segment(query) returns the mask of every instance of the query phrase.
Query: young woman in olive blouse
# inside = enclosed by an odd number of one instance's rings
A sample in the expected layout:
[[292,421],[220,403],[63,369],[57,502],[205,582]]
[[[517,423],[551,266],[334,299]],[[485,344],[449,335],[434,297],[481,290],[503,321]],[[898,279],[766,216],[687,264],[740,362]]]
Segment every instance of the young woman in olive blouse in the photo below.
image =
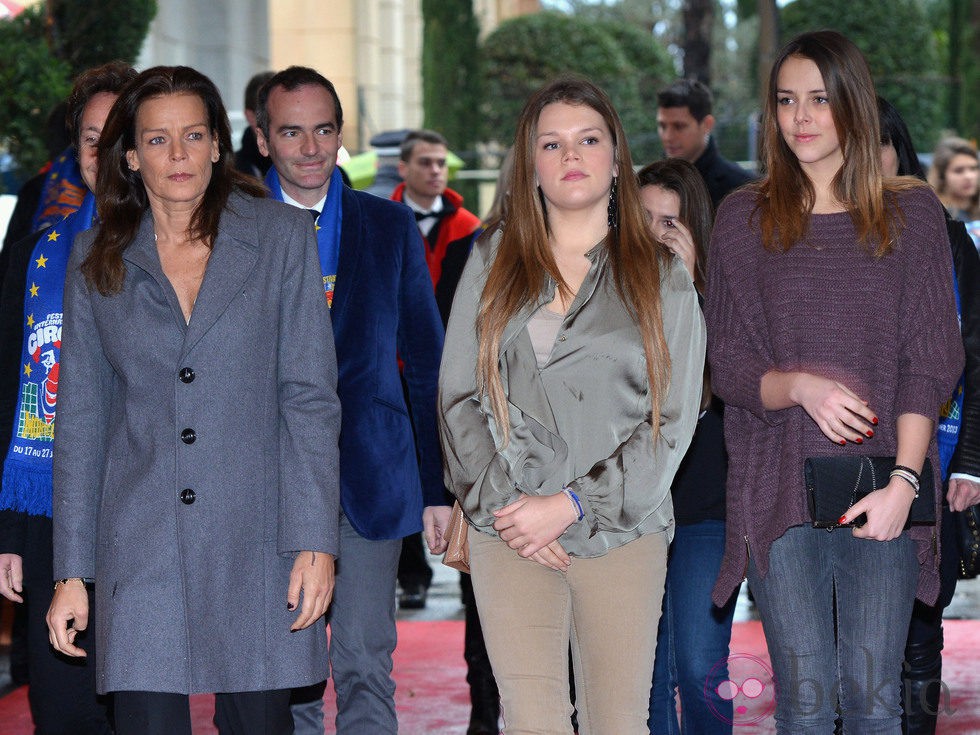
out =
[[571,733],[567,661],[571,642],[580,733],[644,734],[668,546],[673,528],[670,483],[691,439],[700,404],[705,335],[696,292],[683,263],[649,235],[622,126],[606,94],[584,79],[564,78],[545,86],[530,98],[520,118],[515,141],[515,169],[507,221],[495,223],[475,247],[458,288],[448,329],[440,379],[441,428],[448,482],[468,518],[473,584],[509,733]]

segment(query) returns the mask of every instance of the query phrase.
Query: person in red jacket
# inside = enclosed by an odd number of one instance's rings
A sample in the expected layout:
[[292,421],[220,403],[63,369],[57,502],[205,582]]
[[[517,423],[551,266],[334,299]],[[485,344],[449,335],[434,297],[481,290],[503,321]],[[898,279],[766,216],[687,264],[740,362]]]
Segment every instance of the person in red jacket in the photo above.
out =
[[[444,136],[433,130],[409,130],[400,143],[398,171],[403,180],[392,192],[391,199],[405,204],[413,210],[425,247],[425,258],[434,287],[437,305],[444,326],[447,324],[455,290],[468,255],[474,234],[480,227],[480,218],[464,208],[462,196],[448,187],[448,144]],[[398,579],[401,590],[399,605],[402,609],[421,609],[425,607],[427,594],[432,578],[432,572],[426,560],[420,534],[415,534],[404,539],[399,565]]]
[[390,198],[408,205],[416,214],[416,220],[426,245],[425,256],[435,290],[436,300],[444,325],[447,323],[454,292],[470,249],[473,234],[480,226],[479,217],[464,208],[462,196],[448,187],[448,143],[441,134],[430,130],[417,130],[409,133],[401,144],[398,171],[404,181],[395,188]]
[[[407,205],[415,212],[417,223],[425,244],[425,255],[443,325],[447,324],[455,291],[474,238],[481,225],[479,218],[463,207],[463,196],[448,187],[448,143],[444,136],[432,130],[416,130],[408,133],[400,144],[398,171],[403,181],[396,186],[391,198]],[[498,732],[499,696],[489,663],[468,574],[461,577],[463,601],[466,608],[466,628],[464,648],[472,709],[467,735],[483,735]],[[399,604],[402,609],[424,608],[432,572],[426,560],[420,534],[404,538],[398,576],[401,589]]]

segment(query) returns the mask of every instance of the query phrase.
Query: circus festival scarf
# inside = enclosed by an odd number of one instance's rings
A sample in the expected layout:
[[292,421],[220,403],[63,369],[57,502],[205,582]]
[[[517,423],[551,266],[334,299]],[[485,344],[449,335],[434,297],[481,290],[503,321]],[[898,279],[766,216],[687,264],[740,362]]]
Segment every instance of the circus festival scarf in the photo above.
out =
[[[964,398],[964,376],[961,376],[950,399],[940,407],[937,429],[937,447],[939,455],[941,468],[941,477],[944,482],[948,479],[950,463],[956,448],[961,427]],[[953,287],[958,317],[962,323],[962,311],[958,280],[954,275],[953,282]]]
[[[332,306],[339,256],[342,220],[342,200],[344,184],[340,171],[336,166],[331,177],[327,195],[323,210],[315,221],[315,226],[321,270],[328,307]],[[276,169],[272,166],[265,177],[265,184],[270,190],[272,198],[283,202],[283,195],[280,180]]]
[[60,222],[67,216],[79,208],[88,191],[80,172],[73,148],[69,147],[53,161],[46,177],[39,204],[32,221],[31,233]]
[[91,227],[95,213],[94,196],[89,192],[77,211],[41,233],[28,265],[24,303],[24,338],[21,356],[18,400],[11,443],[4,463],[0,493],[0,509],[9,509],[34,515],[52,516],[52,453],[60,361],[64,285],[69,257],[75,236]]

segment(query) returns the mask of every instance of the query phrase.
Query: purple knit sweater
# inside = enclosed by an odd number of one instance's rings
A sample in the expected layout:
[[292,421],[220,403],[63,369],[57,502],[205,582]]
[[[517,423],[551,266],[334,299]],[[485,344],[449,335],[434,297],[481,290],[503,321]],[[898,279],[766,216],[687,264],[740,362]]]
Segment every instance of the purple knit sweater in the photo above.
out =
[[[767,573],[770,547],[788,528],[809,523],[803,479],[803,459],[812,456],[896,454],[896,418],[903,413],[917,413],[936,420],[940,405],[948,399],[963,369],[964,359],[952,288],[952,264],[943,213],[935,194],[924,186],[897,196],[906,223],[895,251],[883,258],[874,258],[859,243],[849,214],[812,215],[808,240],[781,254],[763,248],[755,208],[757,193],[749,189],[729,196],[719,210],[711,239],[706,310],[713,389],[726,402],[725,434],[729,457],[726,554],[713,594],[716,604],[722,605],[745,575],[750,553],[762,576]],[[800,406],[769,412],[761,405],[760,380],[770,370],[810,372],[837,380],[867,401],[880,420],[873,439],[843,447],[832,444]],[[917,596],[931,604],[938,594],[938,536],[932,527],[914,527],[910,532],[915,541],[920,568]],[[928,451],[934,466],[939,467],[934,439]]]

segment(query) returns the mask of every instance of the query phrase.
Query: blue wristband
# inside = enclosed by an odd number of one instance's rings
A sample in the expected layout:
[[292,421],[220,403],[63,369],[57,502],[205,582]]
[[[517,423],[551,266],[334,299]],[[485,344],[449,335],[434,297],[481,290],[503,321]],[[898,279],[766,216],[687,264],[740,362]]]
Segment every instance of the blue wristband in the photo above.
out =
[[576,493],[567,486],[561,491],[573,502],[578,515],[576,521],[581,521],[584,517],[584,512],[583,507]]

